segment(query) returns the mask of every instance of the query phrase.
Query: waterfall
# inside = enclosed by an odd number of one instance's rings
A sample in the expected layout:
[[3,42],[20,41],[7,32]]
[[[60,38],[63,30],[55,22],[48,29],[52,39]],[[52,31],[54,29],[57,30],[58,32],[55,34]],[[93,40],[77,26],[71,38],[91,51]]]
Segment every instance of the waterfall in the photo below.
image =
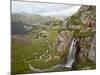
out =
[[76,50],[75,46],[76,42],[75,39],[73,39],[71,44],[68,56],[68,59],[66,61],[68,62],[65,64],[58,64],[52,67],[53,68],[45,69],[38,69],[34,68],[31,64],[28,64],[29,68],[34,71],[37,72],[42,72],[49,71],[55,68],[62,67],[72,68],[72,65],[74,61],[75,57]]
[[66,67],[71,68],[75,58],[75,54],[76,50],[75,45],[76,42],[75,39],[73,39],[71,44],[68,56],[67,62],[65,66]]

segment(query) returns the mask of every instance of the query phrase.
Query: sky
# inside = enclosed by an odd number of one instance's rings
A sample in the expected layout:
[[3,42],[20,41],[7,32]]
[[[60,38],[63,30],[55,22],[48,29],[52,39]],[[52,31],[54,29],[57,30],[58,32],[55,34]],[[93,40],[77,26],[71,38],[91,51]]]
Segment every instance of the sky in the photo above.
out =
[[12,1],[12,13],[26,13],[35,15],[50,16],[70,16],[76,12],[77,12],[77,11],[80,7],[80,5],[75,5],[61,4],[57,4],[43,3],[29,2],[14,1]]

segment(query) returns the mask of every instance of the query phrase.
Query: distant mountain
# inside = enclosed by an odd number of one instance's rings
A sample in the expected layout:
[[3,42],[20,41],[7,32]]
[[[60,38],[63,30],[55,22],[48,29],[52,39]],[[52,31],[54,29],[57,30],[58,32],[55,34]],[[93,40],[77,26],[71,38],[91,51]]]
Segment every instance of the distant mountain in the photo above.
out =
[[33,26],[38,26],[39,28],[39,25],[43,25],[49,22],[55,21],[59,21],[60,20],[49,16],[46,16],[34,15],[26,13],[21,14],[15,13],[11,15],[11,25],[12,35],[18,34],[23,35],[24,35],[32,29],[35,27]]
[[21,14],[17,14],[15,13],[11,15],[12,22],[21,21],[22,22],[33,26],[34,25],[38,25],[43,24],[49,22],[55,21],[59,21],[59,19],[53,17],[47,16],[33,15],[25,13]]
[[67,16],[51,16],[57,19],[63,20],[69,17]]

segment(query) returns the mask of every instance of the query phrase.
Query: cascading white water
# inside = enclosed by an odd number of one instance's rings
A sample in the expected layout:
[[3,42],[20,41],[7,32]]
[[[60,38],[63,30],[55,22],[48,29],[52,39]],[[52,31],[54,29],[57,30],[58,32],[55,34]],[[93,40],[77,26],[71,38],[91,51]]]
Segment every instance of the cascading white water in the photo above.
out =
[[76,51],[75,44],[76,43],[75,39],[73,39],[71,44],[68,57],[67,62],[65,66],[66,67],[71,68],[75,58],[75,55]]

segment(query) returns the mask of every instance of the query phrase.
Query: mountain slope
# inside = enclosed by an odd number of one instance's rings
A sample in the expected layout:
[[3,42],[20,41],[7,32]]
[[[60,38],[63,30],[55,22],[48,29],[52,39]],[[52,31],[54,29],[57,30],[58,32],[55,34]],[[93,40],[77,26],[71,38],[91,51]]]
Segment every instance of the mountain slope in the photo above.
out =
[[13,21],[22,21],[24,23],[31,25],[40,25],[41,23],[45,23],[55,21],[57,21],[60,20],[49,16],[45,16],[35,15],[30,15],[32,14],[27,15],[23,14],[25,15],[19,14],[12,14],[11,18],[13,23]]

